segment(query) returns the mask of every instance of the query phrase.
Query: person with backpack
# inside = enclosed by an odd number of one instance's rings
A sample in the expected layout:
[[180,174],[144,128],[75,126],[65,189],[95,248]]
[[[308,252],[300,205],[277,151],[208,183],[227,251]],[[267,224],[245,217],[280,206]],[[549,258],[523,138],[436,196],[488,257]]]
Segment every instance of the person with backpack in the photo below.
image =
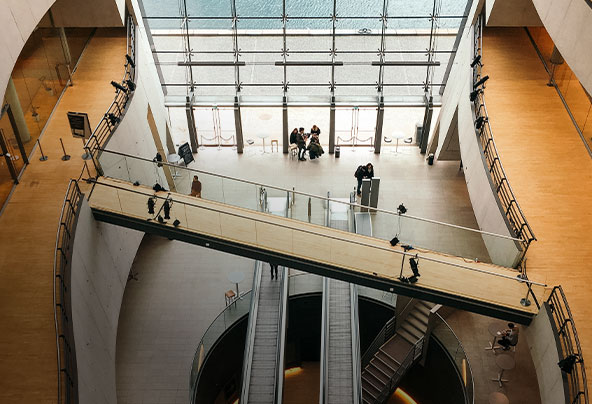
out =
[[373,169],[373,165],[369,162],[366,166],[362,165],[358,166],[357,170],[356,170],[354,175],[357,180],[357,195],[360,196],[361,194],[361,190],[362,180],[366,178],[370,179],[373,178],[374,174]]

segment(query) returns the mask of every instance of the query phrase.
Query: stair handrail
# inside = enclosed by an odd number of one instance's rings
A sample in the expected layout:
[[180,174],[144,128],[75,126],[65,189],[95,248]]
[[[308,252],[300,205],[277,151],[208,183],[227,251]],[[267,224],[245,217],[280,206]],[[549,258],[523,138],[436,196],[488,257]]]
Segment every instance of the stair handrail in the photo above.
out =
[[571,355],[575,355],[575,362],[571,373],[562,372],[564,377],[564,382],[568,387],[566,404],[589,404],[589,398],[586,373],[584,360],[579,338],[572,314],[564,292],[560,285],[553,288],[546,302],[549,309],[555,337],[558,343],[558,352],[563,360]]
[[275,397],[274,404],[281,404],[283,400],[284,369],[285,357],[285,347],[286,341],[285,339],[287,323],[287,304],[289,297],[288,289],[289,277],[288,268],[282,267],[281,274],[281,281],[282,281],[280,293],[280,302],[279,325],[278,340],[277,347],[278,347],[276,359],[276,380]]
[[329,307],[329,278],[323,277],[322,308],[321,346],[320,365],[320,378],[319,401],[320,404],[326,403],[328,399],[328,345],[330,328],[329,330],[329,315],[328,311]]
[[478,18],[474,26],[473,51],[473,81],[471,99],[474,105],[475,121],[475,130],[489,171],[489,175],[496,188],[496,196],[503,208],[505,216],[515,237],[520,239],[522,250],[520,261],[524,258],[532,241],[537,241],[536,237],[521,208],[516,198],[500,159],[492,131],[484,97],[485,85],[480,89],[475,85],[482,77],[482,33],[484,25],[485,16],[483,12]]
[[362,402],[362,393],[361,364],[360,353],[361,355],[359,328],[359,313],[358,300],[357,285],[352,283],[350,286],[351,328],[352,354],[352,373],[353,381],[352,379],[353,395],[353,404],[358,404]]
[[394,316],[389,319],[378,333],[372,342],[368,347],[362,356],[361,361],[361,368],[364,369],[368,365],[375,354],[379,349],[385,343],[395,334],[396,330],[396,321],[398,317]]
[[423,350],[424,338],[423,335],[411,348],[405,358],[386,384],[374,402],[379,403],[386,402],[387,398],[392,394],[403,377],[411,367],[421,356]]
[[243,368],[241,380],[241,385],[240,402],[244,403],[248,403],[250,384],[251,369],[256,326],[262,273],[262,265],[260,261],[256,261],[255,266],[255,271],[253,279],[253,284],[251,296],[251,302],[247,330],[247,334],[245,340],[245,347],[243,363]]

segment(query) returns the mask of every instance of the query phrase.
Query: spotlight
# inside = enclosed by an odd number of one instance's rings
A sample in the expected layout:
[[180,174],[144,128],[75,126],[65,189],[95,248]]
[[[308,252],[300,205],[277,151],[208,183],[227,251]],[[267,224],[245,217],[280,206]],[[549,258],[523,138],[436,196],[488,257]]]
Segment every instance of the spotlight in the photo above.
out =
[[154,187],[153,185],[153,190],[156,192],[164,192],[168,191],[159,184],[160,183],[155,183]]
[[176,227],[178,227],[180,223],[181,222],[177,219],[175,219],[174,223],[173,221],[173,226]]
[[391,240],[390,241],[391,246],[396,246],[399,242],[399,240],[397,236],[396,236]]
[[165,222],[162,216],[160,215],[159,214],[157,219],[159,223],[164,224]]
[[124,82],[126,82],[128,90],[131,92],[135,91],[136,87],[136,85],[132,80],[128,79]]
[[162,162],[162,157],[160,153],[158,152],[157,152],[155,157],[153,158],[153,162],[157,162],[157,166],[160,167],[161,167],[164,165],[159,162]]
[[108,112],[107,117],[111,124],[113,126],[120,122],[120,118],[113,114],[113,113],[109,113]]
[[164,219],[170,219],[170,211],[171,207],[168,199],[164,202],[163,206],[164,214]]
[[131,65],[132,68],[135,68],[135,64],[133,60],[130,55],[126,54],[125,57],[127,61],[128,64]]
[[125,92],[126,92],[126,88],[124,87],[120,84],[114,81],[111,81],[111,85],[118,90]]
[[566,373],[571,374],[572,370],[576,363],[580,363],[581,361],[577,354],[572,354],[558,362],[558,365],[562,371]]
[[148,209],[148,213],[152,215],[155,213],[154,208],[155,207],[156,199],[151,197],[150,196],[147,203]]
[[475,90],[470,93],[470,101],[473,102],[474,102],[477,97],[481,92],[482,94],[482,89],[477,89],[479,90]]
[[139,186],[140,184],[140,182],[139,181],[135,181],[133,184],[133,186]]
[[397,211],[400,214],[405,214],[407,211],[407,209],[402,203],[398,206]]
[[410,250],[414,249],[414,247],[410,245],[404,244],[406,245],[402,245],[402,247],[405,253],[406,252]]
[[489,78],[489,76],[487,75],[482,78],[474,84],[473,88],[475,88],[485,83]]
[[481,128],[486,120],[483,116],[479,116],[476,120],[475,125],[477,129],[481,129]]
[[481,66],[482,66],[481,61],[481,55],[479,55],[474,58],[470,65],[472,69],[473,68],[478,64]]
[[418,259],[416,255],[416,258],[410,258],[409,261],[413,274],[414,277],[420,277],[420,275],[418,269]]

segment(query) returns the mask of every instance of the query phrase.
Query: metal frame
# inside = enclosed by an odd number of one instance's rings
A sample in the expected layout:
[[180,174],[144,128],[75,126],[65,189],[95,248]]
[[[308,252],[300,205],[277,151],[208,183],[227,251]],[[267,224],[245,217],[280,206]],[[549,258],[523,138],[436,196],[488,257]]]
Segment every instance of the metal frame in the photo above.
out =
[[[460,29],[464,26],[471,1],[467,0],[467,4],[462,15],[440,15],[441,0],[434,0],[431,12],[427,15],[389,15],[389,0],[382,0],[382,12],[375,16],[356,16],[340,15],[336,0],[332,0],[332,11],[330,15],[308,16],[288,15],[287,0],[282,0],[281,16],[241,16],[237,10],[236,0],[230,0],[230,16],[209,16],[189,15],[186,0],[181,0],[180,16],[157,16],[143,15],[144,20],[150,23],[161,21],[180,21],[180,32],[150,33],[151,38],[182,36],[184,49],[163,49],[153,46],[153,53],[159,72],[162,66],[171,65],[184,66],[186,70],[186,82],[167,82],[161,74],[161,84],[165,94],[175,88],[185,87],[193,102],[221,105],[217,99],[229,98],[228,90],[224,96],[213,94],[203,99],[194,96],[196,88],[221,89],[234,87],[235,109],[239,111],[242,103],[241,92],[244,88],[281,88],[284,109],[290,106],[290,88],[327,88],[327,101],[332,112],[339,100],[335,89],[363,87],[376,89],[376,94],[371,102],[378,107],[373,145],[375,153],[380,153],[382,136],[381,130],[384,117],[384,89],[398,87],[413,89],[420,87],[431,95],[433,86],[437,86],[442,90],[446,84],[446,80],[440,83],[433,83],[434,71],[441,63],[435,59],[436,55],[450,55],[449,67],[456,54],[456,49],[437,50],[437,39],[440,34],[458,37],[459,29],[442,34],[437,31],[441,21],[460,20]],[[241,83],[240,68],[260,64],[275,66],[282,69],[283,80],[279,82],[251,83]],[[327,83],[311,82],[289,83],[288,69],[294,67],[308,67],[313,68],[323,66],[331,68]],[[378,76],[374,82],[369,76],[358,82],[336,83],[336,70],[356,66],[378,67]],[[199,80],[192,70],[192,66],[215,68],[221,66],[234,67],[234,76],[232,80],[210,83]],[[392,82],[385,80],[385,68],[394,69],[412,66],[426,69],[425,80],[421,82],[400,81]],[[327,50],[289,50],[287,39],[295,37],[331,37],[331,48]],[[266,37],[282,38],[281,50],[242,50],[240,38]],[[429,37],[428,49],[387,49],[387,38],[417,36]],[[380,49],[338,49],[337,38],[358,37],[380,37]],[[191,47],[191,39],[214,37],[232,38],[232,50],[196,50]],[[402,32],[388,28],[388,21],[423,20],[430,20],[430,25],[421,33]],[[310,20],[329,22],[329,29],[310,30],[306,32],[300,32],[289,28],[288,21],[303,21]],[[229,29],[209,32],[190,28],[190,23],[197,21],[230,21]],[[265,21],[281,21],[281,29],[263,30],[239,29],[239,21]],[[339,28],[338,21],[353,20],[361,23],[381,21],[381,29],[343,30]],[[242,55],[277,55],[281,60],[266,62],[250,62],[243,60]],[[352,55],[357,54],[377,55],[378,59],[358,62],[338,60],[340,55]],[[183,55],[181,62],[159,62],[158,57],[163,54]],[[417,55],[416,59],[399,61],[385,60],[387,55]],[[335,139],[334,124],[329,129],[329,154],[334,153]],[[287,154],[287,119],[284,115],[283,132],[283,152]],[[218,57],[222,54],[232,55],[232,61],[208,60],[209,55],[216,59],[215,53]],[[298,54],[315,56],[309,60],[290,60],[289,56]],[[242,125],[236,124],[236,137],[242,139]],[[328,55],[328,60],[315,59],[321,55]],[[195,120],[188,119],[188,126],[196,125]],[[201,56],[200,61],[192,60],[195,55]],[[237,152],[242,153],[242,147],[238,147]],[[353,96],[357,90],[351,90]]]

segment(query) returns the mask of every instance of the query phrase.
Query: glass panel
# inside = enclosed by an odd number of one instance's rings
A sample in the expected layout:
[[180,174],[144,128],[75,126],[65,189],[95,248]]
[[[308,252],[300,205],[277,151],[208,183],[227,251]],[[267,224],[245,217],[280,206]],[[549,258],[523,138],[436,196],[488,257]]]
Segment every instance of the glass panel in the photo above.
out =
[[[242,17],[281,17],[283,12],[283,0],[277,0],[253,1],[251,0],[235,0],[237,16]],[[265,25],[263,26],[258,25],[259,29],[264,28],[271,28]]]
[[236,145],[235,133],[234,109],[226,107],[195,107],[194,112],[199,142],[200,146],[211,146]]
[[18,146],[16,136],[11,126],[7,115],[5,114],[0,121],[0,135],[3,139],[0,139],[6,150],[0,149],[0,208],[2,207],[9,195],[14,184],[14,180],[11,168],[17,176],[24,167],[24,162]]
[[267,136],[265,139],[266,143],[266,147],[270,147],[273,139],[278,140],[278,148],[282,148],[283,121],[282,108],[274,108],[268,107],[264,108],[248,107],[241,107],[241,115],[244,138],[249,138],[254,140],[257,145],[262,145],[262,136]]

